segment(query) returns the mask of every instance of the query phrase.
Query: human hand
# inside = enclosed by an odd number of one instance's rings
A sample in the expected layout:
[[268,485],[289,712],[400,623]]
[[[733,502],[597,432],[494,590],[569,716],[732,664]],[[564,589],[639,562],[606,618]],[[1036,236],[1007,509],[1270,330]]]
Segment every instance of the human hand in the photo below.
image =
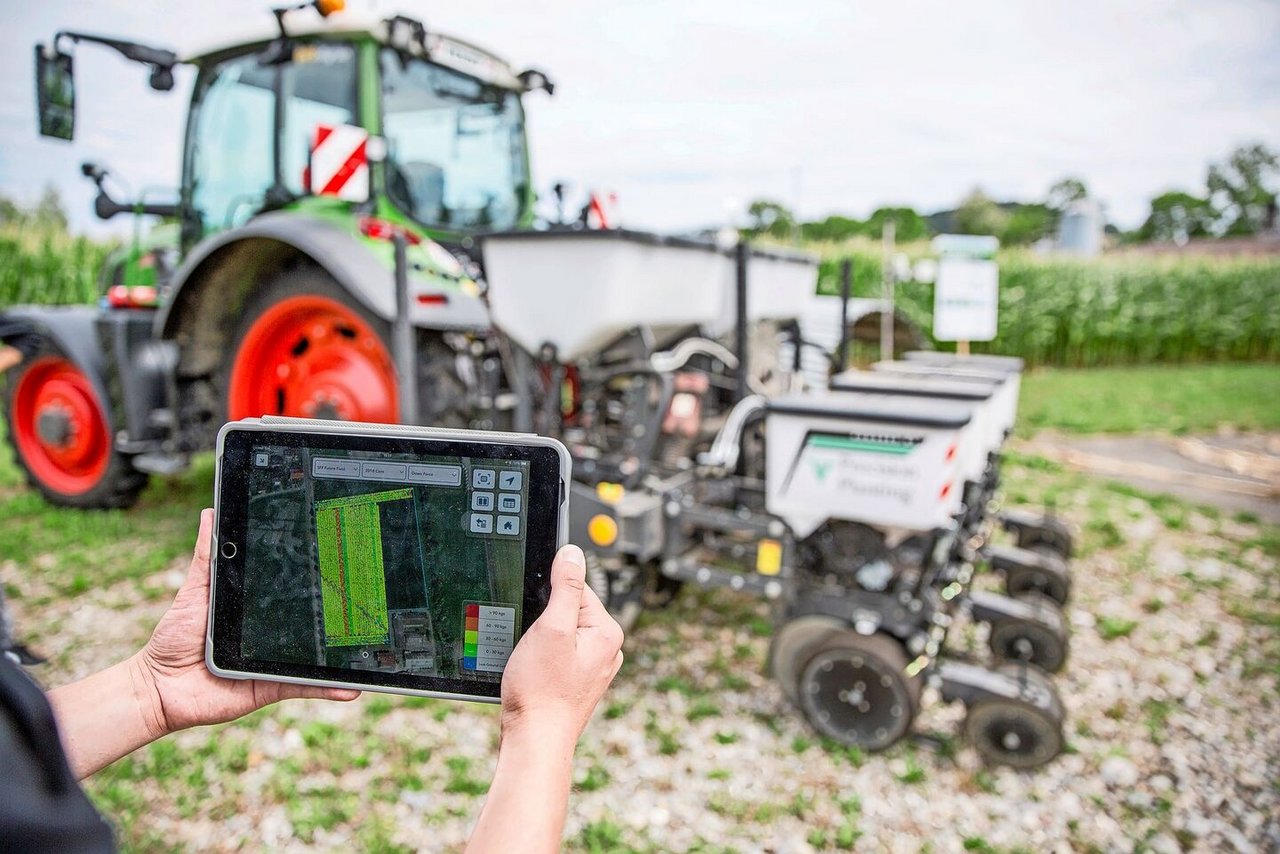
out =
[[514,733],[530,732],[535,739],[560,740],[571,748],[581,734],[593,710],[622,665],[623,631],[585,581],[585,559],[581,549],[570,544],[559,551],[551,568],[552,591],[548,605],[515,648],[506,667],[502,683],[502,726],[504,738]]
[[213,675],[204,663],[209,605],[210,555],[214,511],[207,509],[202,511],[195,550],[188,574],[172,605],[160,620],[146,646],[130,660],[132,676],[152,739],[188,727],[231,721],[264,706],[289,698],[356,699],[360,691],[254,680],[230,680]]

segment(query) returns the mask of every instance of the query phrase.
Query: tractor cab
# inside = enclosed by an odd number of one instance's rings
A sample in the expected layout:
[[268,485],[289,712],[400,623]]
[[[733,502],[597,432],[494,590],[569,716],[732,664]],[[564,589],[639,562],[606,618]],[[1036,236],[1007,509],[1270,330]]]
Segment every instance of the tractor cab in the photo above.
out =
[[504,63],[481,49],[439,34],[428,34],[421,23],[403,17],[374,22],[336,16],[288,28],[288,35],[209,51],[189,59],[198,69],[187,132],[183,170],[184,240],[190,242],[244,223],[261,212],[294,206],[331,210],[335,200],[384,220],[418,229],[445,241],[475,230],[510,230],[530,221],[532,197],[520,95],[533,83],[551,88],[536,71],[519,77]]
[[[107,170],[87,163],[85,172],[100,189],[94,210],[104,219],[126,211],[172,218],[179,222],[183,255],[206,237],[243,225],[264,212],[292,209],[331,219],[353,214],[407,229],[447,243],[470,231],[515,229],[531,223],[533,198],[520,96],[529,90],[554,88],[545,75],[532,69],[517,75],[505,62],[472,44],[427,30],[422,22],[399,16],[383,20],[340,12],[341,2],[323,0],[275,10],[277,29],[182,57],[171,51],[83,33],[59,32],[50,45],[35,48],[41,134],[70,140],[75,129],[75,92],[69,43],[99,43],[152,68],[151,85],[160,90],[172,88],[174,66],[185,63],[197,69],[184,144],[178,203],[117,202],[103,185]],[[291,14],[312,6],[320,15]]]

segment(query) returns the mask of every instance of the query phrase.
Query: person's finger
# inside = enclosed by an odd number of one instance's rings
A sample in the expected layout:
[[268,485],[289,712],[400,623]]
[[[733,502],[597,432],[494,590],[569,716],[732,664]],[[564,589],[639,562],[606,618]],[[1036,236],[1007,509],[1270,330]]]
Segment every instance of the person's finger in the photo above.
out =
[[199,527],[192,559],[184,587],[207,587],[209,583],[211,547],[214,516],[212,509],[207,508],[202,510],[199,519]]
[[585,591],[585,557],[580,547],[570,544],[560,549],[552,565],[551,574],[551,592],[547,608],[539,619],[551,627],[566,632],[574,632],[578,625],[578,613]]
[[360,690],[307,685],[296,685],[281,683],[279,699],[326,699],[336,701],[353,701],[361,695]]

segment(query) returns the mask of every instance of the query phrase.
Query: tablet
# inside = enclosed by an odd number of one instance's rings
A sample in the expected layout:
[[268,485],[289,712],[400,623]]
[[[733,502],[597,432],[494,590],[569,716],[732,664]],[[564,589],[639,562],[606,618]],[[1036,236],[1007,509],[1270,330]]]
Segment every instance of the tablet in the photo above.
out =
[[497,702],[505,663],[518,640],[543,610],[550,595],[550,564],[566,533],[570,456],[558,441],[532,435],[316,421],[267,417],[226,424],[218,436],[207,666],[217,675]]

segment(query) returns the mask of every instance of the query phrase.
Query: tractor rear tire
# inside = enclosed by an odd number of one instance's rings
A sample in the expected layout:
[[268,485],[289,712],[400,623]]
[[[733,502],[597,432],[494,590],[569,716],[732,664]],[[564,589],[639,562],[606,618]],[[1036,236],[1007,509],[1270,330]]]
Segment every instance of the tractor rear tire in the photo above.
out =
[[[397,378],[390,345],[391,325],[370,312],[325,272],[312,266],[284,273],[247,300],[219,381],[229,420],[266,414],[379,422],[404,422],[399,406]],[[432,426],[463,427],[469,423],[468,390],[456,371],[455,355],[437,332],[417,330],[418,423]]]
[[133,467],[131,457],[117,452],[106,409],[90,377],[50,342],[45,341],[42,350],[11,371],[4,386],[3,401],[6,423],[5,437],[28,483],[54,505],[87,509],[115,509],[133,506],[149,477]]

